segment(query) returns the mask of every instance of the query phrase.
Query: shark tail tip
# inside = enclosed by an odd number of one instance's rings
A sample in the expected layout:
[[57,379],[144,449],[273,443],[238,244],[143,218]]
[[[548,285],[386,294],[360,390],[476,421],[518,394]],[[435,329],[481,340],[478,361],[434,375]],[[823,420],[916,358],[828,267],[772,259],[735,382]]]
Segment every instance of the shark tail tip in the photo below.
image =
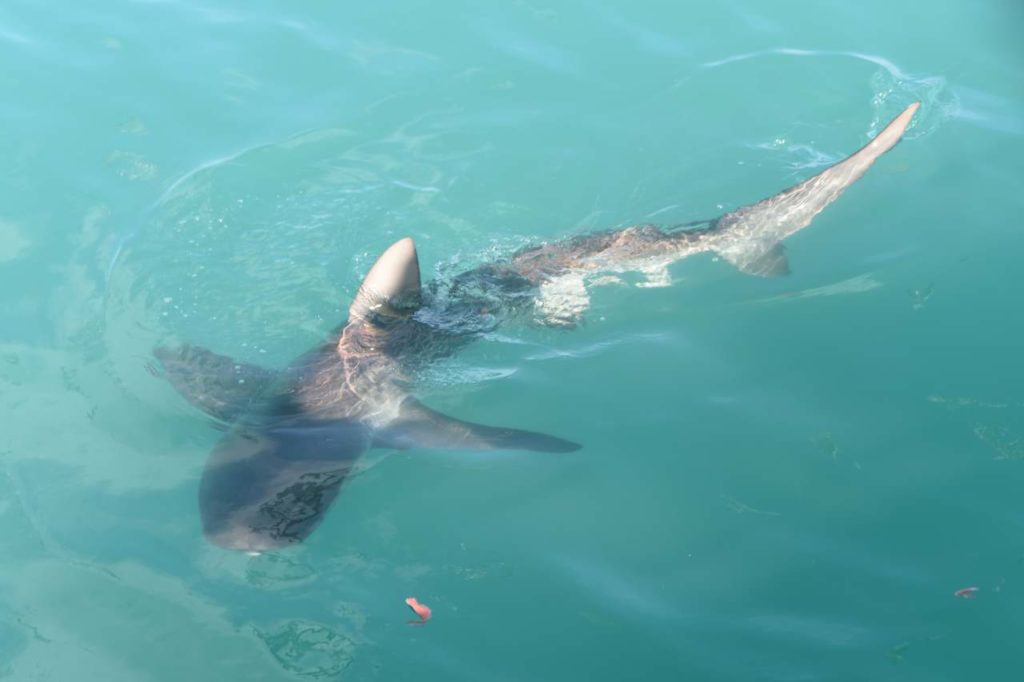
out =
[[903,110],[889,125],[885,131],[879,137],[890,131],[897,137],[901,135],[908,126],[921,105],[921,101],[914,101]]

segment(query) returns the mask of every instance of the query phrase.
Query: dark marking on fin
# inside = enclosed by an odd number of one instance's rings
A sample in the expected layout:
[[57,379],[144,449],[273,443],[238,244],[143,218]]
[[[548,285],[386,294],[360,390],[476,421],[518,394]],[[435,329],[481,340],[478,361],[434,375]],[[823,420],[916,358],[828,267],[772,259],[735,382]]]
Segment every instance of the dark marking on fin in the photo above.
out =
[[508,449],[559,453],[577,451],[581,445],[556,437],[540,433],[507,428],[489,426],[458,420],[428,408],[418,401],[411,398],[403,403],[400,417],[377,435],[375,446],[403,449],[418,447],[459,450]]

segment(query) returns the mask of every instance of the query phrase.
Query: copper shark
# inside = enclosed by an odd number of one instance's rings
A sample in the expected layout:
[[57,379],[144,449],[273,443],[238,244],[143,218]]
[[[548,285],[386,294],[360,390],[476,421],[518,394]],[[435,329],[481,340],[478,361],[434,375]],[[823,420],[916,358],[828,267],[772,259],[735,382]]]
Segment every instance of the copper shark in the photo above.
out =
[[523,315],[541,324],[571,328],[580,321],[589,303],[588,287],[618,273],[640,271],[655,285],[665,283],[665,268],[678,260],[706,252],[714,253],[744,273],[767,277],[787,274],[789,267],[781,241],[805,227],[899,141],[918,108],[914,102],[858,152],[818,174],[774,196],[713,219],[666,230],[649,224],[580,236],[519,251],[507,260],[474,268],[445,283],[422,285],[416,246],[410,237],[392,244],[371,267],[350,306],[347,321],[322,344],[278,372],[239,362],[197,346],[155,349],[169,382],[191,403],[221,421],[226,432],[209,457],[200,482],[199,499],[204,533],[211,542],[225,548],[261,553],[300,542],[314,531],[362,454],[371,449],[430,448],[468,450],[504,449],[570,453],[581,446],[551,435],[466,422],[438,413],[418,401],[410,392],[418,370],[431,361],[449,355],[509,317]]

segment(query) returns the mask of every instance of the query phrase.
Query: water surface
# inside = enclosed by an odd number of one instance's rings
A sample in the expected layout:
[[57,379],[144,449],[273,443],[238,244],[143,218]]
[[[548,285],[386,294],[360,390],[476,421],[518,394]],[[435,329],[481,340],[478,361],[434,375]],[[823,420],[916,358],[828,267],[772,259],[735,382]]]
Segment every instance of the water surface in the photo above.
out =
[[[57,2],[7,2],[0,10],[0,156],[4,159],[0,209],[0,493],[0,675],[14,680],[575,679],[856,680],[1014,679],[1019,673],[1024,587],[1024,409],[1020,261],[1024,199],[1019,160],[1024,152],[1024,13],[1018,3],[727,3],[703,9],[635,3],[337,5],[189,1]],[[924,104],[905,140],[809,229],[787,243],[793,274],[771,281],[744,276],[707,256],[675,265],[671,287],[598,289],[585,325],[573,332],[510,326],[433,370],[418,393],[431,406],[466,419],[555,433],[585,444],[576,454],[406,452],[387,455],[350,482],[322,526],[300,549],[254,557],[213,549],[201,537],[196,498],[202,463],[221,433],[148,370],[154,344],[189,340],[249,362],[280,368],[335,327],[375,255],[398,236],[416,238],[425,272],[440,278],[545,239],[642,222],[676,224],[714,216],[792,185],[850,152],[913,99]],[[409,594],[434,608],[429,624],[409,627]],[[980,588],[973,601],[953,596],[968,585]]]

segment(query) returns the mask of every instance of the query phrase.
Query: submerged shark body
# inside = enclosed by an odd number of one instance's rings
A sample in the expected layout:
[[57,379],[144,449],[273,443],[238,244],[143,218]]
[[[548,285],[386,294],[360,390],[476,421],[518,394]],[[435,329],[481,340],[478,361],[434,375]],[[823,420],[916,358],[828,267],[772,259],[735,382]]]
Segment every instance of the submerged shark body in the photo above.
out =
[[509,449],[567,453],[579,445],[547,434],[463,422],[431,410],[412,397],[408,389],[418,370],[431,361],[450,354],[509,316],[526,314],[541,324],[570,327],[578,322],[589,303],[588,287],[618,273],[634,271],[647,275],[649,286],[667,282],[666,268],[677,260],[711,251],[746,273],[761,276],[786,275],[789,267],[780,241],[803,228],[899,140],[919,105],[912,104],[861,150],[819,174],[775,196],[708,221],[665,231],[649,224],[582,236],[519,251],[506,261],[482,266],[457,276],[446,289],[437,285],[423,293],[415,244],[408,237],[390,246],[371,268],[350,307],[348,320],[327,342],[278,372],[240,363],[195,346],[155,350],[171,383],[192,403],[228,425],[227,433],[211,454],[200,483],[200,507],[206,538],[221,547],[257,552],[283,547],[304,540],[316,527],[362,454],[373,448]]

